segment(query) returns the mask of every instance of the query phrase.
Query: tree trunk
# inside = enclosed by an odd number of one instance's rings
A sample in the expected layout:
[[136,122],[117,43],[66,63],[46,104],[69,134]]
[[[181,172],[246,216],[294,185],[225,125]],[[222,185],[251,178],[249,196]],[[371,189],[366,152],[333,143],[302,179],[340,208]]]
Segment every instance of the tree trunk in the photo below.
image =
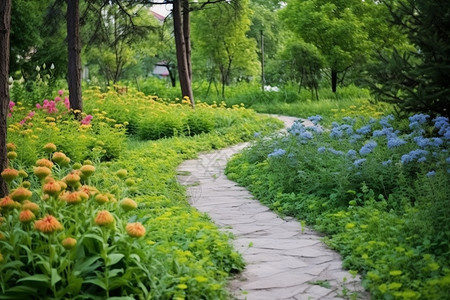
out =
[[331,76],[332,92],[335,93],[336,93],[337,89],[337,79],[338,79],[337,75],[337,71],[334,69],[332,69],[331,72]]
[[[79,0],[67,0],[67,28],[68,50],[68,83],[69,91],[70,109],[82,111],[81,75],[81,47],[80,34],[79,11]],[[79,114],[75,115],[79,117]]]
[[195,104],[192,91],[191,81],[189,75],[189,71],[186,53],[185,39],[183,30],[182,19],[182,5],[188,0],[173,0],[173,13],[174,31],[178,69],[180,84],[181,88],[182,96],[183,97],[187,96],[189,99],[193,108],[195,107]]
[[182,16],[183,32],[185,44],[186,57],[188,70],[189,79],[190,79],[192,84],[192,72],[191,57],[191,53],[190,32],[190,17],[189,4],[188,0],[184,0],[182,6]]
[[[0,173],[7,167],[7,151],[6,147],[7,135],[7,120],[9,97],[9,85],[8,81],[9,77],[10,42],[11,3],[11,0],[2,0],[0,3]],[[8,188],[6,183],[0,176],[0,198],[6,196],[8,193]]]

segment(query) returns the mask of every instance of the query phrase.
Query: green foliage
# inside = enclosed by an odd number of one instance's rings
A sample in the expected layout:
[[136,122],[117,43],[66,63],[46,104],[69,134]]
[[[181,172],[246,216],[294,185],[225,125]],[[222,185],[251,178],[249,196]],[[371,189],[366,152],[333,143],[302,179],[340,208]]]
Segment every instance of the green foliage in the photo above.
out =
[[[270,132],[279,127],[279,123],[239,107],[230,109],[201,106],[191,114],[188,124],[199,129],[220,123],[217,129],[193,137],[181,136],[146,142],[125,138],[125,122],[119,123],[110,116],[114,113],[125,120],[133,114],[128,113],[150,108],[138,106],[151,101],[140,93],[120,94],[113,91],[102,93],[97,89],[85,91],[85,108],[93,115],[89,123],[85,117],[81,124],[69,115],[63,101],[55,99],[57,112],[41,109],[30,115],[28,107],[15,104],[9,123],[8,136],[11,148],[9,167],[21,171],[21,176],[11,180],[11,198],[16,188],[21,187],[32,192],[28,200],[40,208],[34,212],[37,221],[50,214],[60,222],[63,228],[50,233],[39,232],[38,221],[25,222],[21,215],[29,203],[19,198],[12,206],[7,206],[5,198],[0,199],[0,299],[41,299],[46,298],[109,299],[227,299],[226,280],[231,274],[243,268],[243,260],[229,242],[230,236],[220,232],[207,216],[191,208],[187,203],[184,188],[176,182],[176,168],[183,159],[192,158],[199,152],[221,147],[252,138],[255,132]],[[54,147],[50,151],[43,149],[46,142],[52,142],[58,152],[64,151],[74,163],[64,162],[54,163],[51,176],[41,180],[36,177],[36,158],[55,158]],[[189,109],[180,104],[157,103],[160,115],[173,117]],[[133,237],[127,229],[127,224],[140,222],[145,230],[143,237]],[[99,225],[96,215],[101,211],[109,211],[114,221],[110,226]],[[68,185],[64,193],[49,193],[46,185],[50,182],[63,188],[62,180]],[[70,203],[68,196],[78,192],[87,193],[78,204]],[[122,203],[123,198],[134,199],[138,208],[124,210]],[[67,237],[76,239],[76,243],[72,248],[62,245]],[[217,110],[219,116],[212,122],[202,118],[201,113],[213,118]],[[80,175],[79,183],[69,181],[67,176]],[[95,168],[93,175],[87,176],[82,171]],[[129,101],[135,97],[143,97],[143,101]],[[100,110],[93,104],[99,104]],[[137,232],[142,234],[142,227]]]
[[449,120],[442,117],[433,121],[436,127],[431,127],[426,123],[431,117],[424,115],[411,116],[409,124],[389,116],[376,121],[362,118],[345,118],[340,123],[334,122],[329,129],[316,124],[321,118],[317,116],[309,118],[317,125],[306,127],[297,122],[290,130],[288,135],[271,139],[261,139],[253,147],[234,157],[227,167],[227,176],[250,189],[255,196],[275,211],[294,216],[311,224],[317,229],[328,234],[327,243],[343,255],[345,267],[363,273],[365,285],[375,299],[430,299],[445,298],[450,291],[449,278],[449,244],[450,231],[449,222],[450,208],[448,165],[448,140],[445,136],[450,129]]
[[410,41],[416,49],[398,49],[392,53],[380,53],[379,62],[372,70],[372,78],[371,87],[380,99],[397,104],[400,110],[407,113],[416,112],[421,112],[433,115],[442,115],[449,116],[448,106],[449,98],[449,90],[448,83],[450,79],[447,70],[449,66],[450,45],[448,41],[450,24],[448,18],[450,11],[450,4],[445,1],[432,2],[424,1],[401,0],[403,1],[383,1],[388,8],[392,17],[392,23],[406,33]]

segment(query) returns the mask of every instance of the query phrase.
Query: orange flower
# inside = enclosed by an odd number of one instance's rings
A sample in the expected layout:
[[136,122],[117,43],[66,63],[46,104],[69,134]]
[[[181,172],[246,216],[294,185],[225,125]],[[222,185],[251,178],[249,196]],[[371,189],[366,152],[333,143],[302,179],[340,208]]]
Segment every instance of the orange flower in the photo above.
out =
[[50,169],[54,166],[53,162],[50,161],[50,160],[43,158],[44,159],[40,159],[36,161],[36,165],[42,167],[46,167]]
[[58,182],[52,181],[47,183],[43,186],[43,189],[44,193],[48,194],[52,196],[54,196],[58,194],[61,190],[61,187]]
[[25,200],[22,206],[22,210],[27,210],[27,209],[32,211],[33,212],[38,212],[40,208],[39,205],[33,202],[26,200]]
[[8,151],[15,151],[16,149],[16,147],[14,143],[7,143],[6,146]]
[[97,194],[94,199],[97,203],[102,204],[109,202],[109,200],[107,196],[108,195],[102,194]]
[[44,146],[44,150],[49,153],[56,151],[56,145],[52,143],[48,143]]
[[27,209],[23,210],[22,210],[19,215],[19,220],[24,223],[28,223],[34,220],[35,218],[35,216],[31,210]]
[[60,185],[61,189],[61,190],[65,190],[67,188],[67,184],[63,181],[58,181],[56,182]]
[[54,217],[50,215],[48,215],[43,218],[35,222],[35,226],[34,224],[35,229],[41,232],[46,233],[52,233],[56,231],[59,231],[63,229],[63,227],[59,221]]
[[66,163],[67,157],[64,153],[60,152],[55,152],[52,157],[52,160],[56,163],[60,165],[64,165]]
[[89,196],[86,192],[82,191],[78,191],[79,195],[80,195],[81,199],[85,201],[89,199]]
[[94,195],[98,193],[98,190],[94,187],[89,186],[87,185],[83,185],[82,187],[81,185],[80,191],[86,192],[85,193],[89,196],[90,196]]
[[120,205],[125,211],[129,211],[137,208],[137,203],[133,200],[129,198],[125,198],[120,201]]
[[12,197],[7,196],[5,197],[0,199],[0,208],[14,208],[15,206],[15,202],[10,198]]
[[46,167],[39,166],[34,168],[34,174],[41,180],[45,178],[51,174],[51,170],[50,169]]
[[79,192],[77,191],[70,193],[68,192],[64,193],[64,195],[62,197],[63,200],[70,204],[77,204],[82,202],[82,199]]
[[91,165],[83,165],[80,169],[80,170],[85,177],[88,177],[92,175],[95,171],[95,167]]
[[22,201],[28,199],[32,196],[32,192],[27,189],[23,187],[19,187],[13,191],[12,192],[10,195],[11,198],[16,201]]
[[77,240],[73,238],[69,237],[66,238],[61,242],[64,248],[69,250],[70,249],[74,248],[76,246],[77,242]]
[[24,178],[28,177],[28,174],[23,170],[19,170],[19,176],[23,177]]
[[79,183],[81,178],[80,177],[79,175],[73,172],[72,172],[65,176],[63,180],[66,184],[70,186],[74,186],[78,184]]
[[6,168],[1,173],[2,178],[7,182],[10,182],[19,176],[19,171],[18,171],[14,169]]
[[9,151],[8,153],[7,151],[7,158],[11,160],[12,160],[16,159],[18,155],[17,156],[17,152],[13,151]]
[[105,210],[101,210],[103,211],[99,211],[96,216],[94,221],[95,223],[96,224],[100,226],[109,226],[114,224],[114,218],[111,214],[111,213]]
[[128,223],[125,228],[128,234],[132,237],[137,237],[137,238],[141,237],[145,235],[146,231],[145,227],[140,223],[138,222],[134,222],[136,223]]

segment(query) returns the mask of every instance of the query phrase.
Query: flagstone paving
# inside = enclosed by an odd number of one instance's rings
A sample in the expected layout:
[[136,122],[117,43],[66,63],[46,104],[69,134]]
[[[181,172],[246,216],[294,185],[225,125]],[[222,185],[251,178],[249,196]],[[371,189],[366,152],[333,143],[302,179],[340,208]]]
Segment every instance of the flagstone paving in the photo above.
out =
[[[223,230],[233,233],[235,237],[234,248],[241,253],[246,263],[246,269],[229,283],[231,295],[237,299],[260,300],[290,299],[294,300],[319,299],[323,300],[349,298],[351,294],[356,294],[359,299],[371,299],[361,286],[359,276],[353,276],[341,267],[341,257],[321,242],[321,236],[307,227],[302,227],[300,223],[292,218],[282,218],[257,201],[246,189],[227,179],[223,172],[229,158],[250,144],[244,143],[229,148],[200,155],[198,159],[185,161],[179,167],[179,182],[186,185],[191,205],[210,216],[213,221]],[[297,118],[278,116],[288,128]]]

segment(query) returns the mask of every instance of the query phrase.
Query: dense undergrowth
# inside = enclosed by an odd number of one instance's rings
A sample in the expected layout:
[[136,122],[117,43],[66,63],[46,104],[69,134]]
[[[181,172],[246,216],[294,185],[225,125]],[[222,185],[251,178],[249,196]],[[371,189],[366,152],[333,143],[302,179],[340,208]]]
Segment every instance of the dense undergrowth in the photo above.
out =
[[450,135],[450,126],[447,118],[439,117],[432,120],[428,115],[414,115],[407,120],[396,120],[390,115],[377,119],[358,117],[346,117],[328,127],[320,126],[321,116],[310,117],[314,125],[308,127],[297,121],[287,134],[271,139],[264,138],[255,143],[251,148],[234,157],[227,167],[228,177],[249,188],[256,197],[277,212],[294,216],[311,224],[317,229],[327,234],[326,242],[343,255],[345,268],[359,271],[363,276],[363,284],[371,292],[373,299],[447,299],[450,294],[450,195],[450,160],[448,150]]
[[229,243],[229,237],[219,231],[204,214],[199,213],[187,204],[184,189],[176,181],[176,168],[183,159],[195,157],[198,152],[218,148],[252,138],[255,132],[269,132],[279,127],[278,123],[241,107],[211,106],[200,104],[195,112],[185,102],[167,103],[155,97],[146,96],[131,90],[119,95],[113,89],[103,93],[96,89],[84,92],[85,111],[80,122],[74,119],[67,106],[63,90],[52,100],[43,101],[35,107],[24,106],[19,102],[11,103],[8,134],[10,166],[1,175],[10,182],[11,194],[0,200],[0,299],[219,299],[228,298],[225,287],[227,276],[243,268],[243,261]]

